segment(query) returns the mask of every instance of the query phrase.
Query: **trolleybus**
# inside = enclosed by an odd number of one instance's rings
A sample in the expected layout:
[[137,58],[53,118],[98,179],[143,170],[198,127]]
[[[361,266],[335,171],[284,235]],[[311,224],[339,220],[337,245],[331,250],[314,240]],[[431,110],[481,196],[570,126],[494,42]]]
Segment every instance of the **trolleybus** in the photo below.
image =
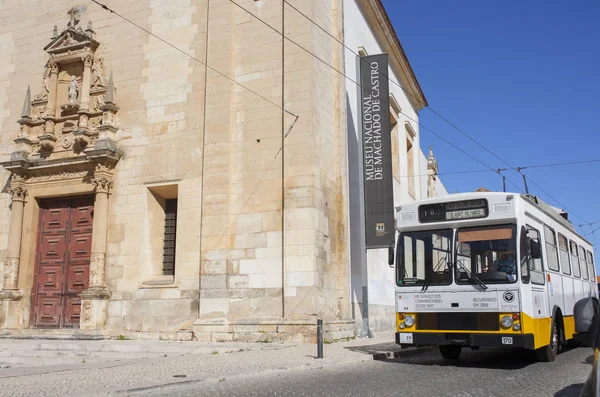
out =
[[437,345],[444,358],[458,359],[464,347],[520,347],[534,351],[539,361],[553,361],[560,346],[572,339],[574,332],[573,306],[576,302],[587,297],[598,298],[592,245],[578,233],[565,215],[531,195],[485,192],[449,195],[404,205],[396,209],[398,236],[395,259],[396,275],[396,344],[418,346]]

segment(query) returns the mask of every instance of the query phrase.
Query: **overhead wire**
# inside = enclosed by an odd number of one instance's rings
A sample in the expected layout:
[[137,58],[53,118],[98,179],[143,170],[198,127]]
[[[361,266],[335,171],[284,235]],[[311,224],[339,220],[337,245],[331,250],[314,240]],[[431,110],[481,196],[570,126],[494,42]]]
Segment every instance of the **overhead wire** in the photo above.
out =
[[[89,0],[107,11],[116,15],[172,48],[194,60],[223,77],[231,81],[237,85],[251,92],[272,105],[295,117],[293,124],[285,134],[284,139],[290,133],[299,116],[293,113],[243,84],[230,77],[197,58],[174,45],[100,2],[96,0]],[[280,35],[283,39],[288,41],[305,51],[315,58],[359,87],[363,91],[367,90],[359,83],[334,67],[320,57],[288,37],[282,32],[265,21],[233,0],[228,0],[234,5],[241,9]],[[470,158],[479,163],[487,168],[486,172],[492,171],[502,176],[519,190],[523,192],[523,189],[507,177],[501,174],[501,169],[495,169],[479,159],[462,149],[412,117],[404,112],[400,111],[400,113],[446,143]],[[523,175],[525,175],[519,170],[527,168],[538,168],[544,165],[523,167],[519,168],[514,167],[442,116],[438,113],[433,111],[440,117],[479,146],[512,169]],[[354,52],[342,42],[288,2],[285,0],[283,2],[298,12],[350,51]],[[536,186],[549,197],[566,210],[567,208],[529,177],[529,181]],[[388,77],[388,80],[395,84],[408,94],[413,95]],[[585,220],[572,212],[572,214],[585,222]],[[389,105],[389,101],[383,100],[381,101]],[[595,162],[600,160],[591,160],[587,162]],[[361,59],[360,55],[355,53]],[[276,156],[280,153],[280,149]]]
[[[457,126],[430,106],[426,108],[448,124],[491,155],[518,173],[526,177],[528,177],[520,171],[525,168],[518,168],[514,167],[498,155],[489,149],[463,130]],[[307,15],[286,0],[282,1],[305,18],[340,44],[357,56],[362,60],[361,56],[343,42],[333,35]],[[568,208],[565,206],[537,183],[529,177],[528,180],[550,198],[566,210]],[[401,89],[408,95],[419,102],[419,99],[410,92],[388,76],[389,81]],[[585,222],[585,220],[571,211],[571,214]],[[513,185],[518,186],[513,182],[507,178],[506,179]]]
[[[291,112],[252,89],[230,77],[216,69],[208,65],[208,60],[204,62],[174,45],[157,35],[151,32],[128,18],[96,0],[89,0],[105,10],[116,15],[127,22],[138,28],[172,48],[203,65],[221,76],[241,87],[253,93],[262,99],[286,113],[294,117],[293,121],[283,136],[283,141],[287,138],[298,121],[299,116]],[[238,217],[243,212],[260,185],[273,164],[283,149],[283,145],[278,148],[277,152],[268,165],[259,179],[238,213],[234,215],[234,219]],[[228,230],[233,226],[234,221],[227,225],[216,244],[217,248]]]
[[[518,167],[522,169],[529,168],[542,168],[563,166],[574,165],[593,162],[600,162],[600,160],[587,160],[583,161],[579,161],[558,163],[543,164],[535,165],[531,165],[523,167]],[[497,173],[497,170],[485,169],[474,169],[472,170],[453,171],[441,172],[434,174],[437,175],[441,175],[448,176],[446,175],[469,174],[491,172]],[[401,176],[402,177],[422,177],[430,175],[428,174],[417,174],[419,175]],[[598,221],[590,223],[586,223],[577,225],[579,227],[591,225],[598,223]],[[506,170],[505,168],[500,170]]]
[[587,235],[593,234],[600,229],[600,226],[592,229],[591,230],[591,231],[585,234],[584,233],[584,237],[589,236]]
[[[366,88],[363,88],[361,84],[324,60],[320,57],[300,44],[290,38],[276,28],[235,1],[233,0],[228,0],[234,5],[265,25],[281,36],[283,39],[288,41],[304,51],[354,84],[363,92],[368,92]],[[470,158],[484,166],[490,170],[500,174],[499,170],[495,169],[451,142],[422,123],[404,112],[400,109],[399,113],[404,115],[408,119],[415,123],[446,143]],[[522,188],[507,177],[503,175],[507,180],[519,190],[523,192]],[[390,106],[389,100],[381,99],[381,102]],[[284,3],[289,4],[284,0]]]
[[189,53],[183,50],[159,36],[155,34],[107,6],[97,0],[89,0],[91,1],[105,10],[110,12],[116,15],[131,24],[142,30],[146,33],[193,60],[203,65],[214,72],[248,91],[253,93],[265,101],[294,117],[298,118],[299,116],[289,111],[280,105],[274,102],[263,95],[252,89],[213,67],[209,65],[207,61],[205,62],[195,57]]

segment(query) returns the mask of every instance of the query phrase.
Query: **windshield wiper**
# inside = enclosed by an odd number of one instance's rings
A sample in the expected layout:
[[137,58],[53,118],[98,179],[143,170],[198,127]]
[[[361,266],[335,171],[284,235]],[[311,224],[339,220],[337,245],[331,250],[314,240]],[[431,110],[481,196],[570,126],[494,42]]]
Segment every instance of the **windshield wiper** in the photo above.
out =
[[[449,260],[448,262],[449,253],[446,253],[448,254],[444,257],[441,257],[433,269],[437,269],[440,264],[441,264],[443,260],[446,260],[446,267],[448,267]],[[428,288],[431,284],[433,282],[425,280],[424,281],[424,282],[422,290],[420,292],[422,293],[426,292]]]
[[486,284],[480,279],[469,271],[467,267],[463,264],[461,260],[457,258],[457,262],[456,262],[465,272],[469,278],[477,283],[483,290],[487,290],[488,288]]

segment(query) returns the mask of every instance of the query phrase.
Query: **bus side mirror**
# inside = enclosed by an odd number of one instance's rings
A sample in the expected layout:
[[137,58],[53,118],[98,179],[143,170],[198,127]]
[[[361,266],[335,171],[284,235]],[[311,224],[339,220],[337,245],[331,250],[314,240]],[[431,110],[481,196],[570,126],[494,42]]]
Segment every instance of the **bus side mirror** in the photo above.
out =
[[395,247],[392,246],[388,247],[388,265],[392,268],[394,268],[394,261],[395,257],[394,252],[394,248]]
[[531,257],[534,259],[541,259],[541,247],[539,242],[535,240],[530,240],[530,247]]

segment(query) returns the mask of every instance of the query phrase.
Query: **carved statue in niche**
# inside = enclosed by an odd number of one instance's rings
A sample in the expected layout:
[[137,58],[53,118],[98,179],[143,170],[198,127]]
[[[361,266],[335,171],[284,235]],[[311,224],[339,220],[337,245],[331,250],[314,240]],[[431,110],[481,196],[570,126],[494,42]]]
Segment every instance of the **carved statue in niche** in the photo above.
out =
[[103,58],[98,56],[94,61],[92,68],[92,85],[91,83],[92,88],[105,87],[105,80],[104,71]]
[[67,33],[64,40],[62,44],[64,46],[68,46],[73,41],[73,37],[71,33],[72,32],[67,32]]
[[71,104],[75,103],[78,97],[78,89],[77,80],[75,76],[72,76],[69,84],[68,91],[68,99]]
[[101,111],[101,108],[104,104],[105,95],[101,94],[93,97],[92,98],[92,111],[96,112]]
[[43,76],[42,92],[34,97],[34,101],[38,101],[47,99],[49,91],[49,90],[50,68],[48,64],[46,64]]

